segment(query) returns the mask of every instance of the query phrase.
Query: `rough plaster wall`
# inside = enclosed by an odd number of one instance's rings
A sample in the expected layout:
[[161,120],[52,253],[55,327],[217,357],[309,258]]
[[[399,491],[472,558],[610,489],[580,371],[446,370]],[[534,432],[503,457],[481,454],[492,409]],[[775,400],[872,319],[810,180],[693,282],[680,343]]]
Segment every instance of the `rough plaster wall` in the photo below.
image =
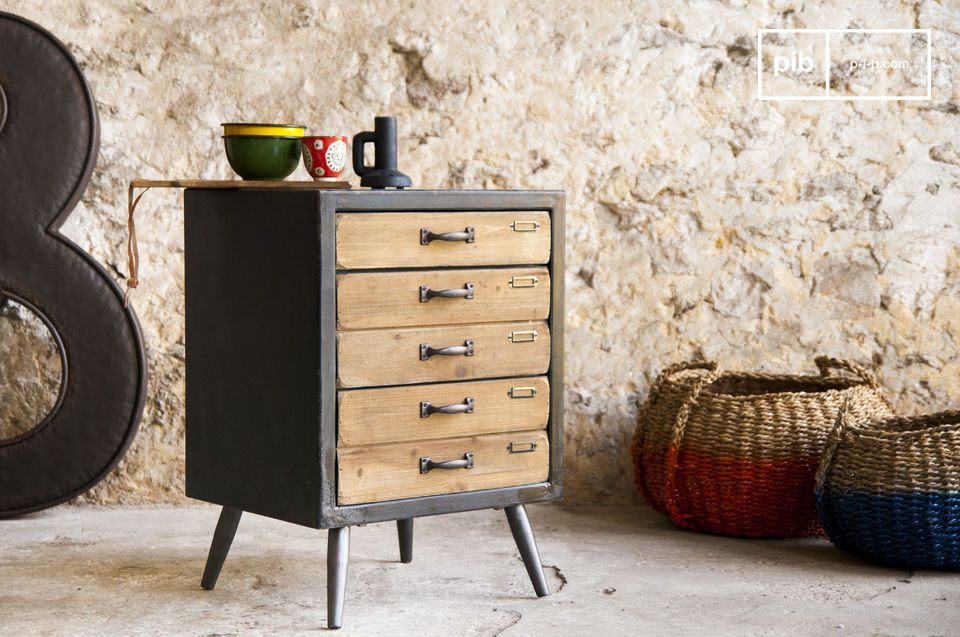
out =
[[[229,177],[217,125],[226,120],[303,121],[315,132],[348,133],[370,128],[374,114],[394,113],[401,119],[401,166],[421,188],[564,188],[568,204],[567,497],[579,500],[633,500],[628,450],[638,400],[663,366],[696,355],[718,360],[727,367],[807,371],[819,352],[853,358],[872,366],[903,411],[939,409],[960,404],[960,252],[960,168],[957,66],[960,14],[936,2],[861,1],[683,2],[431,2],[227,1],[205,4],[143,0],[137,2],[0,0],[0,5],[51,28],[78,55],[99,101],[103,140],[98,171],[65,232],[115,271],[123,274],[125,186],[131,177]],[[148,341],[150,391],[140,434],[119,470],[87,497],[98,502],[178,500],[183,492],[183,247],[179,194],[159,190],[146,196],[139,210],[143,284],[134,301]],[[759,102],[756,93],[755,47],[757,27],[933,27],[933,102]]]

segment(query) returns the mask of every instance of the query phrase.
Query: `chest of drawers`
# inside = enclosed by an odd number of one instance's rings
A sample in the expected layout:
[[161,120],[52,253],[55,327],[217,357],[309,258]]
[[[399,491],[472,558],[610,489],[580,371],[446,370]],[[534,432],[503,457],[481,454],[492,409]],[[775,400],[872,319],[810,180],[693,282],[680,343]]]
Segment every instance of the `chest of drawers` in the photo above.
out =
[[330,531],[328,538],[328,624],[337,628],[341,624],[350,526],[397,520],[402,561],[412,560],[413,518],[485,508],[503,508],[538,596],[548,591],[523,503],[559,499],[562,492],[563,194],[558,192],[278,190],[187,190],[185,194],[187,461],[187,496],[223,505],[204,575],[203,588],[214,587],[243,511]]

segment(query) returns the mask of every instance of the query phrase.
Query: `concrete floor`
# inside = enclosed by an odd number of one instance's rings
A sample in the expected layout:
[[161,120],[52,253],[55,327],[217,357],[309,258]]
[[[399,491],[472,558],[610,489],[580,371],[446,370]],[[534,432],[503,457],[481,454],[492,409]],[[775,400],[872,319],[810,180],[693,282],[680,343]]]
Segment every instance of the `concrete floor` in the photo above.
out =
[[[393,523],[354,528],[343,635],[842,635],[960,635],[960,575],[892,570],[872,566],[836,551],[824,540],[784,541],[744,541],[682,532],[647,508],[567,508],[545,505],[528,507],[553,593],[544,599],[535,598],[501,512],[485,511],[417,520],[414,563],[399,564]],[[245,515],[216,591],[202,592],[198,584],[218,509],[200,506],[184,508],[115,508],[63,507],[0,523],[0,632],[4,635],[311,635],[325,631],[325,533],[250,515]]]

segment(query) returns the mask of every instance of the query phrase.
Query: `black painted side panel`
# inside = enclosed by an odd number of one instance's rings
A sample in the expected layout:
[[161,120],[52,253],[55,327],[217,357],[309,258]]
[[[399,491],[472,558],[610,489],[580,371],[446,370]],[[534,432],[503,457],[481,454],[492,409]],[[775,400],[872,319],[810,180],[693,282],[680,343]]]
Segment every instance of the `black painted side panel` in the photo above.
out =
[[317,225],[319,198],[317,191],[191,190],[185,191],[186,325],[187,496],[315,528],[319,524],[320,454],[319,381],[319,241]]

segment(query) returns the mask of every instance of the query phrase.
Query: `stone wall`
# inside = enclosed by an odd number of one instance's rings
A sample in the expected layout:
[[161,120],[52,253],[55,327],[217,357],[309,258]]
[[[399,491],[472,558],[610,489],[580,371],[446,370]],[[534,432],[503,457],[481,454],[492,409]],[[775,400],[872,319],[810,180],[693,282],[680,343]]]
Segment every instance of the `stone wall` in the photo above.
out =
[[[732,368],[811,371],[817,353],[853,358],[873,368],[903,412],[944,408],[960,404],[960,163],[957,66],[960,56],[960,14],[935,2],[854,1],[692,2],[334,2],[323,0],[190,2],[156,1],[0,0],[0,7],[40,22],[66,42],[81,61],[98,99],[102,123],[102,151],[93,182],[64,231],[118,275],[124,274],[125,185],[133,177],[229,177],[217,125],[230,120],[296,121],[317,132],[351,133],[371,127],[374,114],[396,114],[401,126],[401,166],[421,188],[561,188],[567,191],[567,486],[571,500],[617,502],[634,500],[628,453],[637,404],[663,366],[700,355]],[[134,302],[148,341],[150,393],[139,435],[121,468],[86,498],[98,502],[178,501],[183,494],[183,243],[179,194],[169,190],[148,193],[139,209],[143,282]],[[933,100],[911,102],[769,102],[756,100],[756,28],[761,27],[857,27],[933,28]]]
[[48,415],[55,405],[61,388],[62,378],[62,362],[56,342],[46,325],[27,307],[10,299],[4,299],[0,304],[0,388],[0,404],[2,408],[0,415],[0,440],[12,439],[29,432]]

